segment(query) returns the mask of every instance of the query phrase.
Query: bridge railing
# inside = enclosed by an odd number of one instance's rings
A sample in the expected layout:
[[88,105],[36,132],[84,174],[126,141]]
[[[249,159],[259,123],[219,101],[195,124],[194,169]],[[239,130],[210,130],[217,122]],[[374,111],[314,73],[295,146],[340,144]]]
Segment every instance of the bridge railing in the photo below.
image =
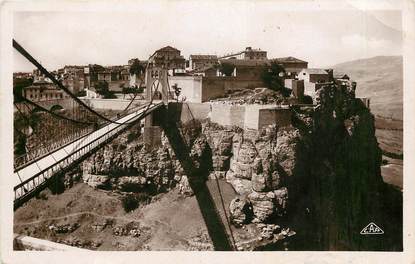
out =
[[[111,129],[107,126],[108,131],[106,131],[103,135],[99,136],[94,135],[94,133],[87,135],[93,137],[91,141],[79,148],[74,151],[67,156],[57,161],[47,168],[41,170],[28,179],[23,181],[14,187],[14,194],[15,192],[14,201],[15,207],[18,206],[20,201],[25,200],[25,198],[31,195],[37,188],[46,183],[48,179],[49,179],[58,172],[66,168],[70,165],[81,159],[86,155],[99,146],[104,143],[112,137],[116,135],[130,124],[120,124]],[[143,117],[159,106],[159,104],[151,107],[140,117]],[[134,116],[127,120],[128,122],[138,117]],[[53,153],[49,154],[53,157]]]
[[[14,158],[14,170],[16,171],[41,159],[46,156],[50,153],[58,149],[66,146],[77,140],[82,137],[86,136],[92,133],[96,130],[108,124],[108,122],[105,122],[98,125],[95,129],[91,127],[88,127],[68,136],[61,138],[57,141],[47,145],[39,148],[33,149],[22,155],[18,156]],[[113,122],[128,115],[135,111],[136,111],[146,106],[147,105],[138,105],[128,109],[121,114],[117,114],[117,116],[110,118]]]

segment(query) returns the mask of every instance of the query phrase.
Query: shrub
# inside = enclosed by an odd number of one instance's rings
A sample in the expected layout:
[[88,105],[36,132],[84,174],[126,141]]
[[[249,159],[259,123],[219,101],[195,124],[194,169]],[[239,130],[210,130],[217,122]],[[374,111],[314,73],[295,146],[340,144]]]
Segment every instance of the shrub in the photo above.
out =
[[145,204],[149,203],[151,199],[149,194],[145,193],[138,193],[134,194],[128,194],[122,198],[122,204],[124,209],[127,213],[134,210],[139,207],[140,203]]
[[283,66],[278,63],[274,61],[272,61],[270,65],[266,66],[262,69],[261,76],[261,78],[266,87],[275,91],[279,91],[286,97],[290,96],[289,95],[288,91],[285,89],[283,75],[285,74],[285,70]]

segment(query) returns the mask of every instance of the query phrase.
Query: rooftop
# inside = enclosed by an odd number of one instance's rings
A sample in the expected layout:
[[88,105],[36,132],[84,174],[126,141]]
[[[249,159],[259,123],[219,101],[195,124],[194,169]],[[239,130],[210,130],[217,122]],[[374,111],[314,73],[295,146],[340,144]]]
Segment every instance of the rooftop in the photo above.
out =
[[290,57],[283,57],[272,59],[274,60],[281,63],[288,62],[304,63],[308,63],[306,61],[298,59],[294,57],[288,56]]
[[211,60],[216,60],[218,59],[217,55],[190,55],[190,58],[193,59]]
[[328,74],[328,73],[325,69],[315,68],[309,68],[301,70],[310,74]]
[[249,60],[231,59],[220,59],[219,62],[222,63],[227,63],[231,64],[235,66],[246,66],[250,67],[268,65],[269,63],[269,61],[265,60]]
[[163,51],[163,52],[170,51],[179,51],[179,52],[181,51],[175,48],[170,46],[166,46],[166,47],[161,48],[157,50],[156,51],[156,52]]
[[335,70],[333,73],[333,77],[336,79],[351,78],[344,72],[340,72]]

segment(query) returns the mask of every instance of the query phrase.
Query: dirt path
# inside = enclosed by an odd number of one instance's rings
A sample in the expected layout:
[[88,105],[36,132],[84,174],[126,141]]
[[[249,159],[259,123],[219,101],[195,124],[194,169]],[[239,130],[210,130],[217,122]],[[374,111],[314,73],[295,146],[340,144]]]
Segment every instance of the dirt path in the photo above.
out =
[[44,218],[46,219],[37,220],[29,222],[17,223],[13,225],[17,226],[28,225],[41,223],[44,222],[54,220],[58,220],[63,219],[68,217],[72,217],[82,215],[91,215],[104,218],[108,218],[118,220],[131,221],[135,222],[138,220],[137,219],[126,217],[108,216],[99,214],[92,212],[75,212],[77,213],[73,213],[62,216],[56,217]]

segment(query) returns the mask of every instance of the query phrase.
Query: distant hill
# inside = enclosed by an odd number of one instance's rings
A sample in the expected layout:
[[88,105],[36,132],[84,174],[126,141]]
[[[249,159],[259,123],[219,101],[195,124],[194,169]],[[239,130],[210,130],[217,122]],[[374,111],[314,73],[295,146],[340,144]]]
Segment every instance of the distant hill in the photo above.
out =
[[403,61],[402,56],[378,56],[372,58],[355,60],[331,66],[334,70],[346,73],[357,83],[356,95],[359,97],[371,97],[371,111],[376,115],[402,120],[403,118]]

